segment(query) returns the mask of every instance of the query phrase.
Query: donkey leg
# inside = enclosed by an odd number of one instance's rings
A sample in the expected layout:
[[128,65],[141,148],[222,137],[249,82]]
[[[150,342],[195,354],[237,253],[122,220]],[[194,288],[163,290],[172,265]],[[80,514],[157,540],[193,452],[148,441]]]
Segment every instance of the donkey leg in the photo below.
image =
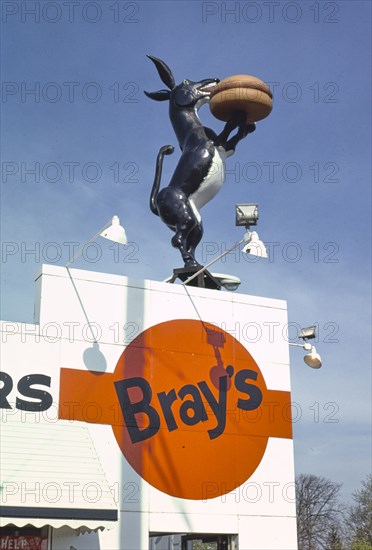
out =
[[161,218],[167,226],[176,233],[171,240],[172,246],[179,249],[186,267],[198,265],[194,256],[194,250],[190,249],[188,242],[189,234],[199,225],[201,221],[196,214],[186,194],[182,191],[171,187],[168,187],[161,190],[156,201],[158,211]]
[[202,238],[203,234],[203,227],[201,222],[198,222],[196,226],[191,230],[188,236],[187,243],[187,250],[188,254],[190,254],[193,259],[194,263],[193,265],[201,265],[196,261],[195,256],[195,250]]
[[192,212],[195,217],[195,224],[193,228],[190,232],[187,239],[187,251],[192,257],[194,261],[194,265],[200,265],[195,259],[195,250],[202,238],[203,234],[203,230],[202,219],[200,213],[191,197],[188,201],[191,207]]
[[194,267],[199,265],[195,258],[195,249],[201,238],[202,234],[201,225],[191,210],[190,215],[184,217],[182,221],[175,227],[175,234],[171,241],[173,246],[179,249],[186,267]]

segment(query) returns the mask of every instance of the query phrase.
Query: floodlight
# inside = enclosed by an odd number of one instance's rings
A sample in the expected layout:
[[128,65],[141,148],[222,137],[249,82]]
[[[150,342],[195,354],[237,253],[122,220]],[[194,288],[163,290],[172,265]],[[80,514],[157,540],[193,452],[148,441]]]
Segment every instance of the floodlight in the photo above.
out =
[[124,228],[120,224],[120,220],[118,216],[114,215],[111,221],[106,228],[105,228],[100,232],[100,236],[112,241],[116,242],[120,244],[127,244],[127,239],[126,234]]
[[247,244],[243,247],[242,252],[264,258],[268,258],[267,250],[264,244],[260,239],[256,231],[251,232],[247,231],[248,235]]
[[124,228],[120,224],[119,216],[114,215],[110,221],[94,235],[74,256],[65,266],[67,268],[80,257],[86,248],[99,236],[101,236],[109,240],[116,242],[120,244],[125,244],[128,242]]
[[[312,368],[319,369],[322,365],[322,361],[320,356],[317,352],[315,346],[311,345],[310,343],[306,342],[302,344],[288,342],[290,346],[300,347],[309,352],[303,357],[304,361],[308,366]],[[306,329],[302,329],[301,333],[306,330],[314,329],[312,332],[314,336],[307,336],[307,338],[313,338],[315,337],[315,327],[309,327]],[[304,339],[301,335],[300,337]]]
[[248,227],[257,225],[258,219],[258,204],[239,204],[235,206],[236,210],[236,226],[243,226]]
[[236,291],[240,285],[241,284],[241,280],[237,277],[232,275],[216,273],[212,273],[213,278],[217,280],[219,284],[229,291]]
[[303,339],[305,341],[312,339],[314,339],[316,336],[316,326],[314,325],[315,326],[305,327],[307,328],[302,328],[300,334],[299,333],[299,338]]
[[316,369],[320,368],[322,365],[321,357],[320,356],[316,351],[316,350],[315,346],[311,346],[311,348],[310,353],[305,355],[304,358],[304,362],[310,367]]

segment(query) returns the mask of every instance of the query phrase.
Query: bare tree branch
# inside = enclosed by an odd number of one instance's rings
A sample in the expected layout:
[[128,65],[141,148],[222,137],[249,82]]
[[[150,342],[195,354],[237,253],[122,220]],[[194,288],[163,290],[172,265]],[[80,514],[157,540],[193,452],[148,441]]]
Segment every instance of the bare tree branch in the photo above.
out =
[[341,522],[342,516],[342,507],[339,502],[339,493],[341,485],[324,478],[312,475],[302,474],[297,477],[296,482],[297,522],[299,550],[328,550],[331,539],[336,540],[337,531]]

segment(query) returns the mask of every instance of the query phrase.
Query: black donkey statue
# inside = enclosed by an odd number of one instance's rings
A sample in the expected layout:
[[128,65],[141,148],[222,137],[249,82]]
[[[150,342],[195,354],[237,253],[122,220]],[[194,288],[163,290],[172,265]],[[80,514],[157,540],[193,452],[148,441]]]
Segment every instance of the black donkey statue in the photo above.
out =
[[[172,144],[161,147],[157,156],[155,177],[151,193],[150,204],[151,211],[158,216],[175,234],[172,239],[172,245],[180,251],[186,268],[194,269],[200,266],[195,258],[195,250],[203,235],[203,228],[199,209],[212,199],[218,192],[224,183],[224,160],[234,153],[237,143],[255,130],[255,124],[246,124],[246,114],[237,112],[226,124],[222,132],[218,135],[212,130],[204,126],[198,117],[198,111],[201,106],[209,101],[211,89],[220,81],[216,78],[206,79],[196,82],[185,79],[177,86],[170,68],[163,61],[153,56],[148,55],[155,65],[162,81],[169,89],[152,92],[143,92],[150,98],[157,101],[169,100],[169,117],[178,140],[182,153],[169,184],[159,191],[164,155],[171,155],[174,151]],[[236,135],[229,139],[230,133],[237,129]]]

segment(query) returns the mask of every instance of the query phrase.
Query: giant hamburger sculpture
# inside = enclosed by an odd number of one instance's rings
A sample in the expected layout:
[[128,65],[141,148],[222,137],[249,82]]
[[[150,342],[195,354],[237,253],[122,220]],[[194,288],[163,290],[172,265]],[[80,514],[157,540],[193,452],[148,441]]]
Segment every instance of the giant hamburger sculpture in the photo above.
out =
[[229,121],[232,117],[233,113],[240,112],[245,112],[247,117],[247,123],[252,123],[261,120],[269,115],[272,109],[272,93],[269,87],[261,80],[253,76],[247,75],[235,75],[227,78],[221,81],[215,86],[211,90],[209,106],[212,113],[216,118],[223,121]]

